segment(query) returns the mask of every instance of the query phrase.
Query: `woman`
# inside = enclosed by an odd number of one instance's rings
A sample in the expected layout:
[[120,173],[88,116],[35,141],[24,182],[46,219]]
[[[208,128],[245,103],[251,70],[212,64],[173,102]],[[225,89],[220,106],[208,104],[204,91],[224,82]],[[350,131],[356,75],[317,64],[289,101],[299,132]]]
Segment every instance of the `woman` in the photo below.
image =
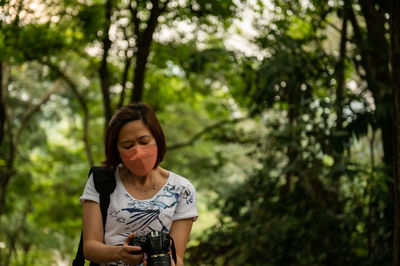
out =
[[83,204],[83,248],[85,257],[91,261],[108,265],[139,265],[145,261],[143,254],[132,254],[141,250],[140,247],[128,245],[130,239],[136,236],[143,236],[152,231],[169,232],[175,243],[177,259],[176,266],[184,265],[183,258],[193,222],[197,219],[196,194],[194,187],[188,180],[159,166],[164,156],[166,150],[165,139],[162,129],[153,111],[148,105],[141,103],[135,103],[120,108],[112,118],[106,133],[105,146],[105,154],[106,158],[103,163],[106,168],[111,169],[115,172],[116,188],[110,196],[110,203],[108,209],[105,229],[103,230],[102,218],[99,202],[99,195],[94,186],[93,175],[90,176],[82,196],[80,199]]

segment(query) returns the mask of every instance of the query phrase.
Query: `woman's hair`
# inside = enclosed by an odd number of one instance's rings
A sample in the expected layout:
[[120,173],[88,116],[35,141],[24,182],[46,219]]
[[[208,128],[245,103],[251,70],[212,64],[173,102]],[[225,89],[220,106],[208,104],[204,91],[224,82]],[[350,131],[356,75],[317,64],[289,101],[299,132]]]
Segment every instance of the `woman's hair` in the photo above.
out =
[[107,168],[115,169],[122,162],[117,148],[117,144],[120,132],[123,126],[132,121],[141,120],[145,126],[149,129],[156,141],[158,150],[157,159],[154,168],[163,160],[166,150],[165,137],[160,124],[153,110],[145,103],[132,103],[118,109],[112,118],[107,129],[105,139],[105,153],[106,159],[101,163]]

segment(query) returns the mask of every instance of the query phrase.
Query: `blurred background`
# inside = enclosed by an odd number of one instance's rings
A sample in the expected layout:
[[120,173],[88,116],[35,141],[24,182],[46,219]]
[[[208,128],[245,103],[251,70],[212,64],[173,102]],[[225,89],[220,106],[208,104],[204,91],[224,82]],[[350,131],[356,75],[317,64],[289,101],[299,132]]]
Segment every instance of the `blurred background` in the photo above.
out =
[[394,57],[397,32],[390,31],[393,8],[389,0],[262,0],[0,0],[0,265],[70,265],[78,245],[81,229],[81,205],[79,201],[90,166],[99,165],[104,158],[104,130],[114,111],[121,106],[136,101],[143,101],[153,107],[163,127],[167,140],[167,154],[162,166],[191,180],[198,192],[199,219],[195,222],[185,259],[187,265],[400,265],[398,239],[400,219],[395,220],[395,208],[399,206],[396,184],[397,139],[393,137],[394,107],[396,67]]

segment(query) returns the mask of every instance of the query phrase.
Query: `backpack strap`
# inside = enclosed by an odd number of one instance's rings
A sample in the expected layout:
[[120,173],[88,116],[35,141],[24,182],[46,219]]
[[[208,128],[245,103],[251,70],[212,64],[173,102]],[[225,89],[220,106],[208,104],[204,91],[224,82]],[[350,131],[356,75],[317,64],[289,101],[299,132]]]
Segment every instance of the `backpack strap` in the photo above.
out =
[[[103,229],[105,229],[108,208],[110,200],[110,194],[115,190],[116,184],[114,173],[112,170],[105,169],[104,167],[92,167],[89,172],[88,177],[93,173],[93,179],[96,191],[99,193],[100,201],[100,207],[102,215],[103,225]],[[85,258],[83,252],[83,234],[82,232],[79,245],[75,259],[74,258],[72,266],[81,266],[85,265]],[[91,262],[90,265],[93,266],[98,265],[98,264]]]
[[110,197],[111,193],[115,190],[116,184],[114,173],[112,170],[109,170],[102,167],[92,167],[89,174],[93,173],[94,184],[97,192],[100,194],[100,206],[102,215],[103,225],[103,229],[105,229],[107,215],[108,205],[109,207]]
[[75,258],[72,263],[73,266],[83,266],[85,263],[85,258],[83,252],[83,234],[81,231],[81,235],[79,244],[77,252]]

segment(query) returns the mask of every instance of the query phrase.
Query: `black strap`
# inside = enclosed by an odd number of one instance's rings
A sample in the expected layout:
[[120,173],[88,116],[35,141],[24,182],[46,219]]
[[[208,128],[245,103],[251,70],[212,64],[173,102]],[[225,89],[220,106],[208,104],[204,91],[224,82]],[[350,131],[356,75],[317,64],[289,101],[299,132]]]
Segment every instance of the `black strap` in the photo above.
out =
[[75,266],[81,266],[85,264],[85,258],[83,252],[83,233],[81,233],[80,241],[79,244],[75,259],[73,260],[72,265]]
[[107,212],[110,200],[110,194],[115,190],[116,184],[116,183],[113,171],[108,170],[103,168],[104,167],[92,167],[90,173],[89,171],[89,175],[93,172],[94,184],[97,191],[100,195],[100,206],[102,215],[103,225],[103,230],[105,227],[107,215]]
[[172,257],[175,263],[176,266],[177,262],[176,250],[173,238],[170,236],[170,238],[172,241],[171,249],[172,253]]
[[[100,194],[100,207],[102,215],[103,225],[103,230],[105,227],[107,215],[107,212],[110,200],[110,195],[115,189],[116,183],[113,171],[106,169],[102,167],[92,167],[89,172],[88,177],[93,173],[93,178],[96,191]],[[81,237],[76,256],[72,264],[74,266],[81,266],[85,265],[85,258],[83,252],[83,235],[81,232]],[[91,262],[89,266],[97,266],[98,264]]]

